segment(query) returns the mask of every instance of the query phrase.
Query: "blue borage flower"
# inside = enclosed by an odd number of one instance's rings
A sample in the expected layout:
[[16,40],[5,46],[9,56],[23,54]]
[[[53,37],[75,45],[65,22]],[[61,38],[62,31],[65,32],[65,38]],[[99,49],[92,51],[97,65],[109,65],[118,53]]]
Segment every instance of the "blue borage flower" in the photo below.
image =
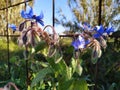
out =
[[80,36],[78,37],[80,38],[78,38],[71,43],[73,44],[71,44],[74,48],[76,50],[83,48],[86,48],[86,45],[90,43],[90,41],[89,40],[85,40],[84,37]]
[[8,27],[12,29],[14,34],[14,32],[15,32],[17,28],[15,24],[8,24]]
[[110,25],[106,28],[102,27],[104,26],[102,25],[94,27],[93,31],[94,30],[97,32],[92,36],[95,38],[100,38],[102,36],[103,37],[105,33],[108,35],[109,35],[114,32],[115,32],[113,27],[109,24]]
[[98,26],[97,26],[93,29],[97,32],[92,36],[95,38],[99,38],[103,35],[104,31],[104,29],[102,25]]
[[[45,40],[45,41],[49,46],[50,48],[48,49],[51,49],[51,47],[53,48],[57,48],[52,46],[55,46],[57,43],[58,45],[58,37],[56,31],[55,31],[53,26],[49,25],[46,26],[42,29],[38,24],[38,23],[42,25],[43,26],[44,26],[44,22],[42,20],[44,17],[43,12],[39,13],[41,14],[37,16],[33,13],[33,11],[32,7],[31,7],[27,5],[25,10],[21,10],[20,15],[21,13],[21,17],[25,19],[24,21],[20,23],[18,27],[17,27],[13,24],[9,24],[8,27],[12,29],[14,30],[12,31],[16,31],[16,30],[20,32],[20,36],[18,38],[18,45],[20,46],[24,46],[26,51],[29,51],[29,47],[28,49],[29,45],[31,49],[32,47],[31,52],[32,53],[36,52],[35,51],[35,48],[36,44],[37,44],[42,40],[40,39],[44,40]],[[44,30],[47,28],[50,27],[52,29],[53,35],[49,36],[49,34]],[[52,51],[51,53],[51,50],[47,51],[50,53],[47,55],[52,56],[54,53],[55,55],[56,49],[55,49],[53,53]],[[30,25],[27,25],[26,27],[26,23],[29,22],[30,22]]]
[[22,18],[27,19],[32,19],[33,15],[33,11],[32,7],[31,7],[27,5],[26,8],[26,10],[21,10],[21,12],[20,13]]
[[86,30],[90,32],[96,31],[95,32],[93,35],[94,38],[101,38],[99,37],[104,36],[105,32],[108,36],[109,35],[114,32],[115,32],[113,26],[112,28],[111,22],[110,22],[108,27],[106,28],[104,28],[102,24],[99,26],[95,26],[93,29],[89,23],[85,22],[84,21],[83,25],[81,21],[78,25],[79,28],[82,28],[82,30],[86,31]]
[[44,26],[44,22],[41,20],[45,17],[44,16],[42,11],[39,16],[36,16],[33,12],[33,8],[27,5],[26,8],[26,10],[21,10],[21,12],[20,13],[22,18],[27,19],[32,19],[37,20],[35,21],[39,23],[43,26]]
[[94,65],[99,57],[100,58],[102,53],[101,48],[102,47],[105,49],[107,46],[106,40],[103,38],[112,34],[110,33],[113,33],[115,31],[111,24],[109,22],[109,26],[106,28],[104,28],[102,24],[100,26],[96,26],[93,28],[92,29],[91,25],[86,22],[83,23],[83,25],[81,21],[79,24],[78,22],[78,26],[80,29],[81,27],[83,31],[82,32],[78,38],[74,40],[72,40],[74,41],[70,44],[74,47],[75,53],[76,58],[78,58],[78,54],[77,53],[79,50],[79,48],[82,52],[82,50],[88,48],[86,47],[92,48],[92,55],[91,55],[93,60],[97,60],[94,62],[93,61]]

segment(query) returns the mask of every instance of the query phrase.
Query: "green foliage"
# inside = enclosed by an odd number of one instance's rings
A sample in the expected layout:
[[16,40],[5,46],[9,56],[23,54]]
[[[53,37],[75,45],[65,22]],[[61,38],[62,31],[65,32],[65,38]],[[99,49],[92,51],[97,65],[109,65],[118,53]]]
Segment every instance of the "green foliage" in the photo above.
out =
[[87,83],[85,79],[82,78],[78,80],[76,79],[72,79],[62,83],[59,89],[60,90],[88,90],[88,88]]
[[[82,68],[79,64],[81,63],[79,63],[73,58],[72,57],[72,61],[70,66],[67,66],[66,62],[62,59],[63,60],[59,61],[59,63],[55,63],[54,56],[50,58],[49,57],[45,57],[47,58],[46,60],[48,61],[49,65],[48,67],[41,70],[38,73],[32,81],[31,87],[32,87],[36,84],[40,82],[42,82],[42,80],[45,80],[45,77],[51,75],[52,75],[51,80],[54,80],[50,82],[53,83],[54,81],[55,86],[53,85],[54,86],[50,88],[58,88],[58,90],[73,90],[77,89],[80,90],[82,88],[84,90],[88,90],[88,88],[86,80],[84,78],[80,79],[79,80],[75,79],[74,75],[76,71],[78,74],[76,75],[80,76],[82,73],[81,68]],[[56,80],[53,79],[57,78],[56,79]],[[58,82],[58,86],[57,84]],[[66,87],[67,86],[69,87]]]
[[[15,83],[16,85],[22,89],[25,89],[23,87],[27,88],[26,87],[26,77],[25,72],[26,74],[25,65],[25,60],[23,59],[18,58],[20,57],[14,56],[16,57],[12,57],[11,60],[12,68],[11,66],[10,74],[11,76],[10,81]],[[17,69],[16,70],[16,68],[17,68]]]
[[46,42],[41,40],[37,45],[35,48],[35,51],[36,53],[40,51],[41,50],[43,50],[46,46],[47,48],[47,44],[45,43]]
[[40,82],[44,79],[47,74],[52,73],[51,68],[50,70],[50,66],[49,68],[45,68],[39,71],[35,78],[33,80],[31,84],[31,87],[35,86],[38,82]]
[[[10,42],[11,49],[10,50],[10,61],[11,67],[10,71],[11,75],[11,79],[5,76],[9,76],[7,72],[8,67],[7,64],[7,59],[1,60],[0,67],[0,80],[1,85],[0,86],[4,86],[7,82],[11,81],[15,83],[22,90],[27,90],[25,89],[32,90],[49,90],[53,89],[62,90],[73,90],[77,88],[77,90],[81,89],[82,88],[86,88],[83,90],[87,90],[89,86],[89,90],[93,90],[95,86],[96,64],[93,64],[90,59],[91,55],[91,50],[88,50],[82,53],[80,53],[80,59],[76,60],[73,56],[73,49],[68,43],[66,44],[61,45],[61,49],[63,53],[63,56],[60,56],[58,50],[54,56],[50,58],[47,55],[47,51],[48,53],[47,47],[41,46],[45,44],[42,42],[37,46],[39,46],[34,54],[29,53],[30,55],[28,62],[29,71],[29,75],[31,86],[33,85],[32,89],[29,85],[27,88],[26,81],[26,72],[25,68],[26,66],[26,62],[24,59],[23,54],[23,50],[19,49],[17,45],[14,44],[16,43]],[[106,49],[102,54],[102,56],[97,62],[97,69],[98,67],[97,76],[97,86],[98,90],[119,90],[120,86],[120,66],[119,64],[120,62],[119,57],[120,59],[120,54],[119,50],[120,50],[118,47],[114,47],[113,42],[115,40],[110,40]],[[1,48],[0,52],[1,54],[0,55],[7,53],[3,50],[7,51],[5,47],[4,50]],[[56,62],[57,58],[61,58],[61,59],[57,64]],[[5,45],[3,44],[7,41],[3,40],[1,45]]]

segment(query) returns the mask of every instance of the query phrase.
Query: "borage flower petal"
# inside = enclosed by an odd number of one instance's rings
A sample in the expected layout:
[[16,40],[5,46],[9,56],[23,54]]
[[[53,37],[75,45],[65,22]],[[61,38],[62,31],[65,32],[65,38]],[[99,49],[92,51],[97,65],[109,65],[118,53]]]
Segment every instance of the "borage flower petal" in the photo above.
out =
[[44,15],[42,11],[39,16],[32,17],[35,19],[35,20],[43,26],[44,26],[44,22],[42,20],[44,17]]
[[22,18],[27,19],[32,19],[33,15],[33,11],[32,7],[31,7],[27,5],[26,7],[26,11],[24,10],[20,11],[22,12],[20,13]]
[[102,25],[98,26],[97,26],[93,29],[97,32],[92,36],[95,38],[100,38],[102,35],[103,37],[104,29]]

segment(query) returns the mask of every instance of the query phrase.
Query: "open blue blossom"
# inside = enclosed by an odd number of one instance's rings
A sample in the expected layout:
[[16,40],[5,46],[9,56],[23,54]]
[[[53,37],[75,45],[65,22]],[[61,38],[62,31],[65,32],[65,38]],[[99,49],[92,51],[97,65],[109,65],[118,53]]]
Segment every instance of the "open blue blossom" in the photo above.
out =
[[8,24],[8,27],[12,29],[13,31],[14,32],[15,32],[17,28],[16,25],[12,24]]
[[33,11],[32,7],[31,7],[27,5],[26,8],[26,10],[22,10],[21,13],[21,17],[25,19],[32,19],[33,15]]
[[26,8],[26,10],[22,10],[21,13],[21,17],[25,19],[33,19],[37,22],[41,24],[43,26],[44,26],[44,22],[42,20],[44,17],[43,12],[39,13],[41,14],[37,16],[35,14],[34,16],[33,9],[33,8],[27,5]]
[[42,11],[39,16],[33,15],[33,17],[32,18],[36,20],[36,22],[40,23],[43,27],[44,26],[44,22],[41,20],[45,17],[44,16]]
[[99,26],[97,26],[93,29],[97,32],[92,36],[95,38],[99,38],[103,35],[104,31],[104,27],[101,25]]
[[86,48],[86,45],[90,43],[90,41],[89,40],[85,40],[83,37],[79,36],[79,38],[78,38],[72,42],[72,46],[73,46],[75,50],[77,50],[81,48]]
[[78,51],[79,47],[80,43],[81,44],[79,40],[77,40],[79,39],[75,40],[72,42],[72,45],[76,51],[77,49]]

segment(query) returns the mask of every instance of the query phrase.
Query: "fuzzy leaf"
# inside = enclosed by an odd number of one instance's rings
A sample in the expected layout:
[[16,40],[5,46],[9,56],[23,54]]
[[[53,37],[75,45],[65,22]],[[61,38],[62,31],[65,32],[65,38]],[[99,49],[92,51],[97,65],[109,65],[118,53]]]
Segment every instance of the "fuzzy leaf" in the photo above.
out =
[[85,79],[82,79],[74,81],[73,86],[73,88],[69,90],[88,90],[88,88],[87,83]]
[[39,82],[43,80],[46,75],[52,73],[51,68],[49,67],[47,68],[45,68],[39,71],[35,78],[32,80],[31,87],[33,87]]
[[69,75],[68,70],[69,70],[67,65],[66,64],[64,60],[62,60],[58,63],[55,63],[54,58],[55,57],[49,58],[48,56],[48,59],[47,59],[54,71],[55,72],[59,74],[60,76],[61,74],[64,80],[68,80],[70,78],[72,77],[69,77]]
[[72,70],[73,74],[74,73],[76,69],[77,65],[77,63],[75,59],[73,57],[71,62]]
[[37,52],[44,49],[47,45],[45,41],[41,41],[36,45],[35,50],[36,54]]
[[88,90],[88,88],[86,80],[81,78],[81,79],[78,80],[74,79],[69,80],[60,84],[59,86],[59,90]]
[[57,90],[69,90],[70,86],[72,86],[72,84],[74,80],[75,79],[70,79],[72,80],[69,80],[65,82],[59,84],[59,89]]
[[79,75],[80,76],[81,76],[83,69],[81,65],[79,64],[77,64],[76,71]]

